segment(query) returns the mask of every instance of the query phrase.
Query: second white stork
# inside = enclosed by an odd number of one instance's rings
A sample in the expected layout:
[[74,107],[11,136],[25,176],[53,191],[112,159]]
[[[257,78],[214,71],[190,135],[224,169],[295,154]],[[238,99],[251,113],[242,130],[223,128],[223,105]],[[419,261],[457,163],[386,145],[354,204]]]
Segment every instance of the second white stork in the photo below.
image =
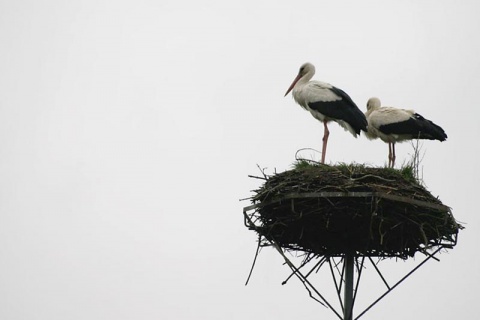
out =
[[444,141],[448,138],[445,131],[439,126],[412,110],[401,109],[392,107],[382,107],[379,98],[373,97],[367,101],[367,112],[365,113],[368,123],[368,130],[365,135],[370,139],[374,139],[379,138],[389,144],[389,167],[394,167],[396,158],[395,151],[395,143],[415,139],[424,139]]
[[324,82],[316,81],[310,81],[315,73],[315,67],[310,63],[305,63],[300,68],[298,74],[285,94],[285,97],[291,90],[295,101],[301,106],[312,114],[312,116],[324,124],[324,131],[321,163],[325,162],[326,149],[329,135],[327,124],[330,120],[336,122],[355,137],[360,134],[360,130],[367,131],[367,121],[365,116],[352,100],[349,95],[342,90]]

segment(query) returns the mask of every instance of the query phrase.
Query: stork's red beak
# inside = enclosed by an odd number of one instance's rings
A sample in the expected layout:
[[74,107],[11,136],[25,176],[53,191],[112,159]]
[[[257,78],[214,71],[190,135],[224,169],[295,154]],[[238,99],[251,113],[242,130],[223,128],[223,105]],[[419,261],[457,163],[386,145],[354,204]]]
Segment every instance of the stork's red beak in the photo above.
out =
[[300,73],[294,80],[291,85],[288,89],[284,96],[284,97],[293,89],[295,85],[301,77]]

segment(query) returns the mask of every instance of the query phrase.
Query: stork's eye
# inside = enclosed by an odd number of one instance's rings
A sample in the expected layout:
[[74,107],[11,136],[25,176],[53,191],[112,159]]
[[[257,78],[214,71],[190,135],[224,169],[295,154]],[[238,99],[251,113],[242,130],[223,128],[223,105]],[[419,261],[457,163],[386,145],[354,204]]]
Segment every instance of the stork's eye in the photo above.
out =
[[299,71],[299,73],[303,73],[304,69],[304,67],[301,67]]

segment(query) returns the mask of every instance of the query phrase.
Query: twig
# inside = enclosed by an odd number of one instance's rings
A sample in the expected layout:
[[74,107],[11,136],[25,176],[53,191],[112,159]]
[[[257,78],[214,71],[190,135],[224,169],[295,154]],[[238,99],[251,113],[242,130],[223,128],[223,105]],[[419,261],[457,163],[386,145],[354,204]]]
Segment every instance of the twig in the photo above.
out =
[[358,178],[350,178],[350,180],[357,181],[370,177],[373,177],[377,179],[389,182],[395,182],[395,180],[383,178],[383,177],[378,176],[370,174],[368,174]]
[[257,163],[258,170],[259,169],[263,175],[265,179],[265,180],[269,178],[268,177],[265,173],[264,170],[265,172],[265,168],[262,169]]
[[297,155],[302,151],[308,150],[313,151],[319,153],[321,152],[317,150],[312,148],[300,148],[302,149],[298,149],[295,154],[295,159],[298,161],[304,161],[311,162],[316,164],[320,164],[322,163],[314,160],[303,158],[301,158]]
[[248,277],[246,281],[245,286],[247,285],[251,276],[257,259],[260,249],[261,239],[261,235],[259,235],[258,238],[258,243],[254,259],[249,273]]
[[248,177],[262,180],[267,180],[269,179],[265,177],[261,177],[250,175],[248,175]]

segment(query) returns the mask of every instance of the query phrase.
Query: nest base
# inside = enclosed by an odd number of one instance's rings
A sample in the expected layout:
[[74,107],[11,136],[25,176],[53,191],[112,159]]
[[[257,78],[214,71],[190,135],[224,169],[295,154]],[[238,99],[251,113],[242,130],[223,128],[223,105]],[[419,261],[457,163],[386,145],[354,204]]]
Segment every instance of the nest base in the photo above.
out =
[[263,185],[252,199],[254,205],[244,208],[245,222],[246,226],[268,240],[273,241],[285,249],[305,252],[323,256],[343,256],[347,253],[368,256],[409,258],[417,252],[440,246],[451,249],[456,243],[458,231],[461,227],[454,219],[449,207],[444,205],[415,180],[409,180],[395,170],[380,168],[370,168],[354,166],[334,167],[321,165],[299,168],[268,177]]

